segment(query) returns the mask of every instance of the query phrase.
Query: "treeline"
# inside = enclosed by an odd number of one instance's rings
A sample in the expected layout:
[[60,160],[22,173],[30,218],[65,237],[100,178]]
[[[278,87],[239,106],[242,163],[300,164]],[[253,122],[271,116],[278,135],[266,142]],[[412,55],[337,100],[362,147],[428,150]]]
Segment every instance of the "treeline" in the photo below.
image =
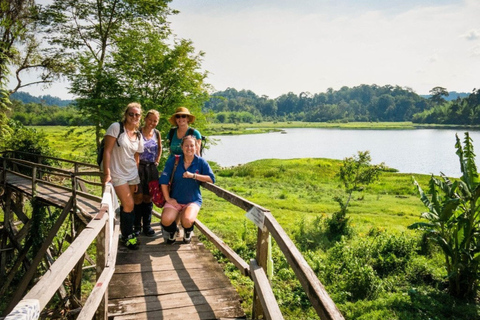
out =
[[255,121],[276,120],[291,120],[313,122],[342,121],[411,121],[414,114],[427,110],[430,106],[428,99],[423,98],[411,90],[395,86],[360,85],[352,88],[344,87],[336,91],[330,88],[324,93],[311,94],[307,92],[299,94],[290,93],[282,95],[275,99],[270,99],[264,95],[260,97],[251,91],[247,90],[238,91],[232,88],[212,94],[210,99],[205,105],[205,110],[211,110],[216,113],[216,121],[221,122],[243,122],[247,119]]
[[[431,94],[428,98],[420,96],[411,90],[397,86],[360,85],[352,88],[344,87],[336,91],[330,88],[325,93],[311,94],[307,92],[299,94],[290,93],[282,95],[275,99],[271,99],[266,96],[259,96],[249,90],[238,91],[233,88],[214,93],[206,103],[203,109],[213,111],[215,121],[222,123],[232,123],[270,121],[296,121],[317,122],[386,121],[390,122],[399,121],[412,121],[430,123],[440,123],[471,124],[460,116],[453,117],[459,122],[449,122],[450,113],[432,114],[434,109],[441,108],[442,111],[454,104],[462,106],[462,111],[477,114],[478,103],[469,102],[469,95],[456,93],[457,99],[449,102],[444,98],[450,95],[444,88],[438,87],[432,89]],[[458,112],[459,107],[453,107],[452,113]],[[461,99],[461,95],[467,96]]]
[[416,123],[454,124],[461,125],[480,125],[480,89],[474,89],[472,93],[465,98],[458,97],[457,99],[447,103],[443,102],[436,105],[432,108],[424,111],[413,116],[412,121]]
[[41,103],[24,103],[18,100],[13,100],[11,108],[7,113],[8,118],[18,121],[24,125],[29,126],[59,125],[64,126],[77,126],[92,125],[86,118],[81,116],[76,108],[72,105],[65,107],[48,105]]
[[60,98],[49,95],[45,95],[37,97],[30,94],[26,92],[16,92],[10,95],[10,100],[19,100],[25,103],[34,103],[47,105],[52,106],[64,107],[73,104],[74,100],[64,100]]
[[[437,87],[432,89],[428,97],[421,96],[409,89],[393,86],[360,85],[352,88],[344,87],[336,91],[329,89],[324,93],[311,94],[307,92],[298,95],[291,92],[272,99],[266,96],[260,96],[249,90],[237,90],[232,88],[212,94],[202,109],[204,113],[210,114],[209,118],[215,122],[224,123],[251,123],[265,121],[343,122],[362,121],[360,122],[381,121],[393,122],[398,121],[410,121],[417,123],[468,125],[480,124],[480,91],[474,89],[472,94],[448,93],[445,88]],[[12,119],[17,120],[26,125],[93,125],[80,115],[72,103],[69,107],[48,106],[45,100],[40,103],[22,103],[19,99],[14,101],[12,109],[7,115]],[[448,101],[447,98],[456,95],[456,99]]]

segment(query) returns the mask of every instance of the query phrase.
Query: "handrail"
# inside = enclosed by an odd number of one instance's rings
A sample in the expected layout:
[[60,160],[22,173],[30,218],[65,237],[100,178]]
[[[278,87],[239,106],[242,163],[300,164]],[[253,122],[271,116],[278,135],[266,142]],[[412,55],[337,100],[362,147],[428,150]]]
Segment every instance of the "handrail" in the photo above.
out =
[[[21,314],[23,319],[38,319],[41,311],[47,304],[61,285],[85,254],[86,251],[96,238],[97,248],[97,282],[85,305],[78,316],[79,319],[91,319],[97,310],[102,310],[105,320],[107,312],[106,290],[115,270],[115,264],[118,246],[118,241],[113,240],[119,237],[119,226],[115,218],[118,203],[112,184],[107,184],[104,191],[99,210],[95,217],[89,221],[86,226],[69,246],[58,258],[29,292],[15,306],[8,306],[12,309],[5,319],[17,319]],[[24,160],[5,157],[0,157],[3,180],[6,184],[6,173],[10,172],[26,178],[32,179],[32,195],[34,195],[38,183],[52,185],[71,191],[72,195],[62,214],[51,231],[49,237],[35,257],[34,263],[38,264],[47,248],[66,216],[75,206],[77,194],[97,199],[101,199],[93,195],[77,190],[77,175],[90,175],[85,172],[79,172],[75,163],[77,173]],[[49,169],[48,173],[55,175],[55,172],[72,179],[71,189],[42,180],[36,179],[36,172],[38,168]],[[22,174],[7,168],[7,163],[15,164],[32,168],[32,177]],[[31,278],[28,274],[21,285],[26,286]],[[15,294],[21,294],[25,289],[17,290]],[[20,300],[14,297],[13,301]],[[27,313],[28,318],[24,318]],[[96,171],[95,175],[99,175]]]
[[1,151],[0,154],[7,154],[11,153],[14,155],[18,153],[19,154],[34,156],[38,157],[40,159],[49,159],[57,161],[60,161],[73,164],[78,166],[79,165],[98,169],[99,167],[98,165],[89,163],[76,161],[72,160],[54,157],[46,156],[41,156],[37,154],[34,154],[26,152],[13,150],[4,150],[6,151]]

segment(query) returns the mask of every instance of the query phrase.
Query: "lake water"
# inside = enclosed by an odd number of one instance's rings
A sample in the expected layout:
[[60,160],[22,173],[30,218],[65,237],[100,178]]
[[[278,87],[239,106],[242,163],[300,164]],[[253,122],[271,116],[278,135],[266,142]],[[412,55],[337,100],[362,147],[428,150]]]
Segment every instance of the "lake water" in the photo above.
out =
[[[428,129],[406,130],[363,130],[296,128],[294,129],[285,129],[285,135],[279,132],[262,134],[224,136],[210,136],[217,140],[217,144],[204,151],[204,156],[207,160],[216,162],[222,166],[233,166],[261,159],[323,158],[338,159],[342,160],[357,154],[357,152],[369,150],[372,158],[372,164],[378,164],[382,162],[389,167],[394,168],[403,173],[414,173],[433,174],[437,175],[442,172],[451,177],[457,177],[461,175],[459,163],[455,147],[455,136],[457,132],[463,144],[465,130]],[[470,131],[475,150],[480,153],[480,131]],[[480,157],[478,152],[477,164]]]

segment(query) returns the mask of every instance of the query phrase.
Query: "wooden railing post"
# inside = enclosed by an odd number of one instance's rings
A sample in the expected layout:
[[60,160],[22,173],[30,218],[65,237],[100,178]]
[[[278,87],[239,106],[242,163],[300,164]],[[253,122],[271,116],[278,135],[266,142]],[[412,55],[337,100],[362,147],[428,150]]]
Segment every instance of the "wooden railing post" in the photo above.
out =
[[[264,225],[262,229],[258,228],[257,233],[256,260],[258,265],[267,273],[268,249],[268,241],[269,233],[266,227]],[[264,312],[257,293],[256,289],[254,289],[253,303],[252,318],[255,319],[260,319],[260,317],[264,318]]]
[[74,212],[77,212],[77,201],[76,197],[77,193],[77,183],[76,176],[73,172],[70,176],[71,176],[72,181],[72,190],[73,204]]
[[[96,259],[96,278],[97,282],[98,282],[107,264],[109,254],[108,250],[110,246],[110,234],[109,219],[105,219],[106,223],[98,235],[96,241],[96,250],[97,254]],[[106,290],[103,296],[102,302],[100,304],[95,315],[95,319],[100,320],[104,320],[108,318],[108,290]]]
[[6,189],[7,182],[6,179],[7,164],[7,160],[4,156],[3,158],[2,165],[2,179],[4,188]]
[[32,169],[32,196],[34,197],[36,193],[36,183],[37,177],[36,179],[37,173],[37,166],[34,166]]

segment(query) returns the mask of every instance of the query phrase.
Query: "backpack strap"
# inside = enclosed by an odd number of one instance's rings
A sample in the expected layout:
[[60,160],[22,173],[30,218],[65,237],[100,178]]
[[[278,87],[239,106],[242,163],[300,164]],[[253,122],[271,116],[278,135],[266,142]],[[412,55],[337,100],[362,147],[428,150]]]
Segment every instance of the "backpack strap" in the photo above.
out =
[[167,136],[167,140],[169,141],[169,147],[171,146],[172,138],[173,140],[173,135],[175,131],[176,128],[171,128]]
[[173,181],[173,179],[174,175],[180,159],[180,155],[175,155],[175,161],[174,165],[170,179],[169,185],[170,189]]
[[120,147],[120,145],[118,141],[118,140],[120,136],[124,131],[124,126],[123,122],[119,121],[121,122],[118,122],[120,127],[119,134],[117,136],[116,142],[118,147]]

